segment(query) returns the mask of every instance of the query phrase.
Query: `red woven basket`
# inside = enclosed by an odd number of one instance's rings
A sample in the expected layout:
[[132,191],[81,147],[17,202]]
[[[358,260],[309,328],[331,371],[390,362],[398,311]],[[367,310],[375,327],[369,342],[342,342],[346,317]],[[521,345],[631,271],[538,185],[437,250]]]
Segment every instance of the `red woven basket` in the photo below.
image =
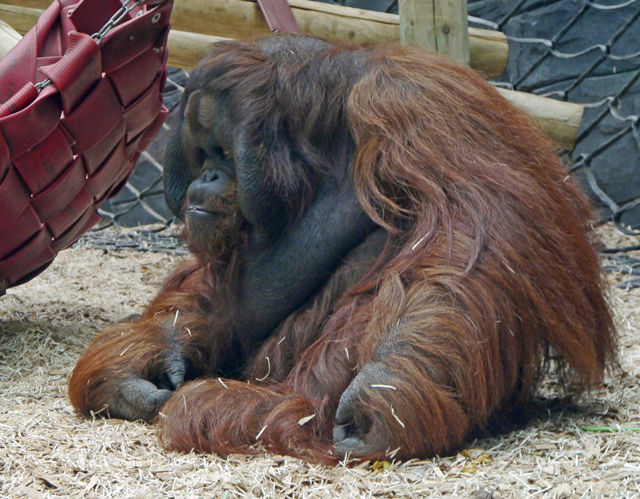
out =
[[61,250],[69,246],[101,218],[96,212],[102,202],[118,193],[128,179],[140,155],[161,127],[168,112],[161,102],[166,77],[167,41],[173,0],[130,0],[124,3],[119,0],[54,0],[35,26],[0,62],[0,151],[0,296],[8,288],[25,282],[44,270]]

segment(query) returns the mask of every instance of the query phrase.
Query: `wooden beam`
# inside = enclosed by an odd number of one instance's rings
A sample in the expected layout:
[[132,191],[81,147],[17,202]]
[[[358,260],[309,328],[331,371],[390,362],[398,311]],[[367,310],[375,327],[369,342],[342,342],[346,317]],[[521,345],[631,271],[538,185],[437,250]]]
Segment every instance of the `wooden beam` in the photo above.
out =
[[[201,59],[208,53],[214,43],[227,39],[218,37],[186,32],[171,30],[169,34],[169,64],[173,66],[185,69],[192,69],[197,63]],[[5,22],[13,28],[19,34],[24,34],[32,28],[36,23],[43,11],[40,9],[21,7],[17,7],[5,4],[0,4],[0,20]],[[30,0],[34,3],[42,0]]]
[[44,10],[49,7],[53,0],[5,0],[4,4],[23,7],[28,8],[32,8]]
[[[398,15],[370,11],[304,0],[288,0],[302,32],[325,38],[357,43],[372,42],[390,44],[400,41],[400,28]],[[256,3],[249,0],[175,0],[172,19],[174,29],[237,39],[246,38],[270,32]],[[470,66],[491,78],[496,78],[504,73],[508,56],[508,45],[504,34],[493,31],[470,28]]]
[[[512,103],[538,120],[554,141],[562,148],[571,149],[577,136],[583,111],[583,106],[555,100],[520,92],[498,89],[501,94]],[[223,39],[218,37],[172,30],[169,35],[169,63],[173,66],[190,69],[208,52],[212,44]],[[5,4],[0,6],[0,19],[6,21],[21,34],[26,33],[36,22],[42,11],[38,9],[10,6]],[[33,2],[40,2],[49,0],[29,0]],[[4,0],[8,1],[23,1],[21,0]]]
[[[355,42],[375,42],[385,44],[395,43],[400,40],[400,23],[398,15],[370,11],[304,0],[288,0],[302,32],[330,39]],[[251,0],[174,0],[172,19],[172,26],[175,30],[206,35],[237,39],[248,38],[271,32],[257,4]],[[473,28],[469,28],[469,48],[470,66],[491,78],[498,78],[505,71],[508,55],[508,46],[505,35],[499,32]],[[33,8],[46,9],[52,0],[3,0],[2,3],[17,8]]]
[[180,31],[172,30],[169,32],[168,45],[169,54],[168,61],[168,65],[185,69],[192,69],[210,51],[213,44],[220,41],[227,40],[229,38],[224,38]]
[[22,37],[19,33],[15,31],[12,27],[5,22],[0,19],[0,58],[3,57],[19,42]]
[[35,8],[19,7],[10,5],[0,4],[0,19],[5,22],[22,35],[23,35],[35,25],[39,17],[43,11]]
[[537,120],[560,148],[571,150],[574,146],[579,130],[584,110],[584,105],[566,102],[522,92],[503,89],[497,89],[508,101]]
[[468,17],[466,0],[399,0],[399,12],[400,38],[403,42],[413,44],[426,49],[445,54],[454,59],[469,66],[470,57]]

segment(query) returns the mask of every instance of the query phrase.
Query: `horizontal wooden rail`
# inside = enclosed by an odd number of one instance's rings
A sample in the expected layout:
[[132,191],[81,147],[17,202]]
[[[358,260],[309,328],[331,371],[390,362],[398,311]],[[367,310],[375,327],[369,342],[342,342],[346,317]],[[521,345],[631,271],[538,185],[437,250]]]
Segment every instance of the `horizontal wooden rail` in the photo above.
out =
[[8,52],[15,46],[22,37],[19,33],[14,30],[11,26],[4,21],[0,20],[0,58],[4,56]]
[[[302,31],[313,35],[342,41],[392,43],[399,41],[400,37],[399,15],[390,14],[321,3],[308,0],[288,0]],[[172,19],[172,26],[176,31],[236,39],[248,38],[269,32],[269,28],[255,0],[174,0]],[[489,78],[497,78],[505,71],[508,55],[508,45],[504,34],[494,31],[470,28],[470,66],[484,74]],[[25,9],[33,8],[42,10],[48,7],[52,0],[3,0],[3,4]],[[16,30],[21,31],[15,24],[7,20]]]
[[579,130],[584,110],[584,105],[561,101],[523,92],[501,89],[497,90],[511,103],[537,120],[560,148],[571,150],[574,146]]
[[[512,103],[538,120],[544,128],[560,147],[569,149],[573,147],[579,129],[583,111],[583,106],[520,92],[499,89],[502,95]],[[169,35],[169,64],[180,68],[190,69],[208,52],[212,44],[225,38],[195,32],[172,30]],[[0,4],[0,20],[4,21],[21,34],[26,33],[36,22],[43,10],[38,8],[49,4],[51,0],[4,0],[6,4]],[[221,2],[226,5],[253,4],[245,0],[229,0],[225,2],[218,0],[175,0],[178,7],[173,9],[174,28],[180,26],[189,11],[194,18],[191,28],[196,28],[201,25],[203,15],[192,10],[194,6],[208,4],[213,11]],[[320,11],[332,12],[336,9],[343,14],[347,13],[355,16],[355,12],[365,13],[371,21],[381,25],[389,22],[390,15],[354,9],[341,10],[336,6],[300,0],[290,0],[292,6],[307,4],[317,5]],[[264,22],[258,11],[255,19],[247,21],[244,31],[234,28],[233,34],[225,31],[227,35],[234,34],[240,37],[258,34],[251,24],[259,24]],[[489,47],[495,47],[494,42],[489,42]],[[486,31],[487,34],[493,36],[494,32]],[[234,19],[234,15],[230,15],[227,20]],[[13,2],[22,6],[8,5]],[[398,32],[398,24],[393,29]]]

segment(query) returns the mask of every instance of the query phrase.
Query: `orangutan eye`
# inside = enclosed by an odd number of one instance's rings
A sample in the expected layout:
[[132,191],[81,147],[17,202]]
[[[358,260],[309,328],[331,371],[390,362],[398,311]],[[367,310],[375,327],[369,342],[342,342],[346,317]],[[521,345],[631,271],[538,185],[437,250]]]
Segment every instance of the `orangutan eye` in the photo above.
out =
[[233,157],[232,153],[228,150],[222,147],[214,147],[208,150],[200,148],[199,147],[196,151],[197,158],[199,165],[203,165],[206,162],[210,160],[221,160],[226,161],[232,159]]
[[204,149],[200,148],[196,148],[194,152],[195,152],[197,164],[201,166],[205,163],[208,157],[208,155]]
[[223,147],[219,146],[215,146],[209,148],[206,153],[206,158],[211,158],[215,160],[221,160],[225,161],[233,158],[232,153],[227,149]]

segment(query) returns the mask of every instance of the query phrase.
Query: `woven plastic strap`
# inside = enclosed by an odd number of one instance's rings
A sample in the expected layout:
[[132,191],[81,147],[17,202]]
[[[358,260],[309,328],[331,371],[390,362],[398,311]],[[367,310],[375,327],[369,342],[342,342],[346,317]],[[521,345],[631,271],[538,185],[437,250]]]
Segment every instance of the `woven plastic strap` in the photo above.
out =
[[257,1],[270,29],[273,31],[285,32],[286,33],[300,32],[299,26],[293,14],[293,12],[287,0],[257,0]]
[[121,0],[54,0],[35,26],[0,62],[0,225],[0,296],[7,288],[29,280],[47,267],[59,251],[71,245],[100,218],[96,212],[102,202],[118,193],[127,181],[139,156],[162,126],[168,112],[161,102],[166,77],[167,41],[173,0],[145,0],[131,10],[107,32],[101,31],[124,8]]

